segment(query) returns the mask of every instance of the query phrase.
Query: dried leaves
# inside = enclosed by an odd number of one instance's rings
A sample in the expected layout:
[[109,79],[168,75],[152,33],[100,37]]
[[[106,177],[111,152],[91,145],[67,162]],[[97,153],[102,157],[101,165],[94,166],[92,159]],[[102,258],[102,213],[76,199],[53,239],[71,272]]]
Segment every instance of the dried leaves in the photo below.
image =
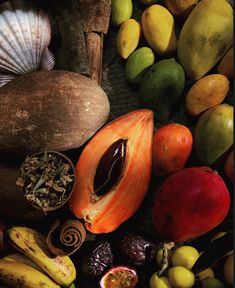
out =
[[73,187],[75,178],[73,165],[69,159],[63,157],[62,153],[52,152],[47,152],[47,150],[44,154],[42,153],[27,157],[20,167],[20,177],[17,179],[16,184],[18,186],[24,191],[24,195],[29,203],[35,207],[41,209],[46,213],[47,211],[52,210],[59,207],[65,203]]

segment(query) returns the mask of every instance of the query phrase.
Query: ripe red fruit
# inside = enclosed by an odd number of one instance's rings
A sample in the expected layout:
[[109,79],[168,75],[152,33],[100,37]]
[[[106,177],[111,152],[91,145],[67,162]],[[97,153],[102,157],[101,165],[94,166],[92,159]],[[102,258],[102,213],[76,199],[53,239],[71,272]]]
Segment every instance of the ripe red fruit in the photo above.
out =
[[153,223],[158,233],[164,240],[168,240],[178,242],[189,240],[200,236],[214,228],[222,222],[228,213],[230,205],[230,195],[225,183],[218,173],[212,170],[208,167],[193,167],[191,168],[187,168],[177,172],[168,177],[156,192],[156,196],[153,211]]
[[175,123],[163,126],[155,132],[153,139],[153,167],[155,174],[161,176],[165,176],[177,171],[182,170],[190,155],[192,150],[193,138],[191,132],[186,126]]

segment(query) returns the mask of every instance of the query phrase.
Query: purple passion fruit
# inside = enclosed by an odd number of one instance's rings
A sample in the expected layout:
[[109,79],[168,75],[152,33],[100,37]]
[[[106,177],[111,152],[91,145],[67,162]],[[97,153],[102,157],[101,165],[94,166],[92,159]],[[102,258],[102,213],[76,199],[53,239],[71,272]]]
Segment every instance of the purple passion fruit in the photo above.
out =
[[105,274],[102,278],[100,282],[100,287],[103,288],[135,288],[138,281],[138,277],[136,272],[135,270],[125,266],[117,266],[112,268],[108,271]]

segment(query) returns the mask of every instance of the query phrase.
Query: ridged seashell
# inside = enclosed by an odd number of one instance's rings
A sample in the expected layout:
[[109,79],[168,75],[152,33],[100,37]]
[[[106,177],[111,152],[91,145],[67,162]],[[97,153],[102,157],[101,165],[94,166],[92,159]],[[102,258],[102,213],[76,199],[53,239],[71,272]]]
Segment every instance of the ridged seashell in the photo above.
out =
[[0,6],[0,83],[0,87],[4,85],[13,78],[31,71],[40,70],[51,70],[54,66],[54,56],[48,49],[51,39],[51,28],[48,16],[40,9],[27,3],[30,1],[16,0],[13,1],[8,1]]

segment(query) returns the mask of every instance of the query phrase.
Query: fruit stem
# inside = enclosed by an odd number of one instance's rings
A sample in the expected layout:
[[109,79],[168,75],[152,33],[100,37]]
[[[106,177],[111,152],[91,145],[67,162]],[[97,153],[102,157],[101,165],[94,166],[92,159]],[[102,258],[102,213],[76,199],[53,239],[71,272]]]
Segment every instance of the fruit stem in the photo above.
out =
[[169,264],[169,252],[175,245],[175,243],[173,242],[166,242],[168,243],[164,243],[162,249],[163,249],[163,253],[161,263],[161,268],[157,273],[159,277],[161,277],[165,270],[168,268]]

